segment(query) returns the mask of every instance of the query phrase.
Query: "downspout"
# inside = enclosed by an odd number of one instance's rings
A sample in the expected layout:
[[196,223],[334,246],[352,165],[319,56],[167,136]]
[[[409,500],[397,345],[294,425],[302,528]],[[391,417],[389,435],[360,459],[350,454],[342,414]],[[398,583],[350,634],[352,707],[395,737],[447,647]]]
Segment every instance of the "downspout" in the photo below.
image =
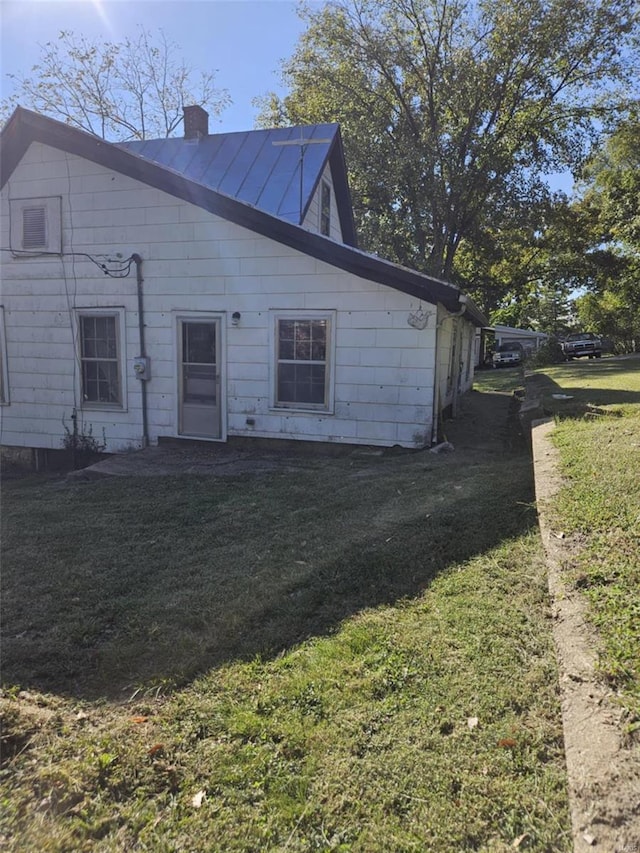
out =
[[[144,309],[143,294],[142,257],[135,252],[131,257],[136,266],[137,291],[138,313],[140,359],[145,362],[147,361],[145,338]],[[142,372],[138,374],[141,384],[141,397],[142,417],[143,439],[143,448],[150,446],[149,445],[148,414],[147,403],[147,376]]]
[[[467,295],[460,293],[459,300],[461,307],[459,311],[449,314],[436,324],[435,359],[434,382],[434,399],[432,423],[432,444],[435,445],[438,441],[438,427],[440,419],[440,387],[439,364],[439,332],[444,323],[451,319],[455,319],[461,317],[466,313],[467,307]],[[454,388],[454,395],[452,407],[455,411],[457,400],[457,382],[459,375],[459,369]]]

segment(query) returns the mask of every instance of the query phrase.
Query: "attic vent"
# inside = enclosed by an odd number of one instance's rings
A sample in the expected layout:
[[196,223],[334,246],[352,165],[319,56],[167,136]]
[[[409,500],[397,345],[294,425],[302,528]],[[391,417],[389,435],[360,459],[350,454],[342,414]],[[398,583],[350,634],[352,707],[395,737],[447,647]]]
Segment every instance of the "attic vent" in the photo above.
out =
[[46,248],[47,244],[46,221],[46,209],[43,205],[42,207],[31,207],[23,208],[23,238],[22,243],[24,249],[31,249]]

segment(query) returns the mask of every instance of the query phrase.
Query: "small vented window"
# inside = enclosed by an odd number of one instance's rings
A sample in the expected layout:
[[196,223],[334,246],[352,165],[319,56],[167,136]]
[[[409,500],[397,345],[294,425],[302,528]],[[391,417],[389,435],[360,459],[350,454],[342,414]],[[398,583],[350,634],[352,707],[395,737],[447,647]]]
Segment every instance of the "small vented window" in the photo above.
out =
[[10,245],[15,257],[23,257],[32,259],[52,253],[60,253],[62,249],[62,199],[58,196],[34,198],[10,199]]
[[46,209],[43,205],[38,207],[29,207],[23,208],[23,234],[22,247],[25,249],[44,249],[47,245],[47,234]]

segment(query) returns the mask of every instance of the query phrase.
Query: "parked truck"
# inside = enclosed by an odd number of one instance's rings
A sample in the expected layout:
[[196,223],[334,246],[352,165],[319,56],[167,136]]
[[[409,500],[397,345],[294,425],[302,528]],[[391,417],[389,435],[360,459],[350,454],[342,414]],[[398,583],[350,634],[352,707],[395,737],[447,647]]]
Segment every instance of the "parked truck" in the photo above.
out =
[[576,332],[568,335],[561,343],[563,353],[566,360],[583,357],[594,358],[601,358],[602,352],[602,343],[599,337],[593,333],[589,332]]

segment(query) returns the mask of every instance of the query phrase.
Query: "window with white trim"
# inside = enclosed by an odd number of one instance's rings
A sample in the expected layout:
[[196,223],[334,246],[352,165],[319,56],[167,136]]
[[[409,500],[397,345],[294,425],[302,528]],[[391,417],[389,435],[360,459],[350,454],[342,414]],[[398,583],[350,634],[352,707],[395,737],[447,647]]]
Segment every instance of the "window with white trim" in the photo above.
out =
[[321,189],[320,218],[320,233],[326,236],[330,236],[331,216],[331,187],[329,183],[322,180]]
[[274,377],[274,407],[328,411],[332,409],[332,374],[333,314],[329,312],[311,313],[301,312],[278,313],[274,317],[275,358]]
[[58,253],[62,252],[61,235],[61,197],[43,197],[24,199],[10,199],[10,208],[11,219],[10,228],[10,249],[17,253]]
[[122,408],[124,401],[121,347],[122,325],[122,312],[107,309],[98,311],[82,311],[77,313],[81,395],[84,407],[105,407]]

